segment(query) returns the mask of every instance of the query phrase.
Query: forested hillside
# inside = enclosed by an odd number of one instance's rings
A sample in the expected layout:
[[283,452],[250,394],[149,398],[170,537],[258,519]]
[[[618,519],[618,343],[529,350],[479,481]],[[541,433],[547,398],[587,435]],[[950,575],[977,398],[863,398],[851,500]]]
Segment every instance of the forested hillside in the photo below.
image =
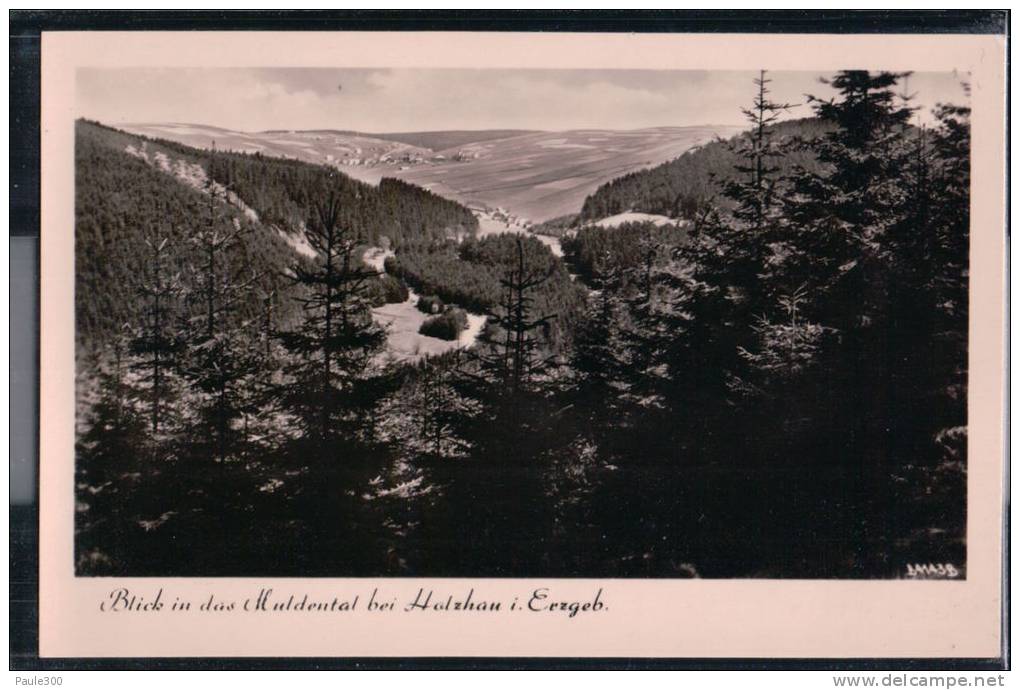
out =
[[196,150],[176,143],[134,136],[88,121],[78,121],[76,129],[76,233],[78,336],[80,343],[105,338],[127,321],[137,297],[129,287],[146,257],[145,239],[155,232],[175,246],[171,263],[182,272],[196,261],[195,229],[211,223],[225,234],[239,233],[225,253],[233,271],[258,276],[256,288],[246,293],[241,314],[248,317],[261,307],[262,289],[279,303],[281,319],[289,316],[293,306],[287,282],[278,277],[302,253],[309,258],[303,231],[314,200],[335,191],[342,209],[342,223],[362,247],[387,242],[396,247],[406,241],[437,240],[473,233],[478,221],[466,208],[408,183],[385,178],[377,188],[361,183],[330,169],[296,161]]
[[[743,172],[737,169],[744,162],[736,152],[741,142],[747,140],[750,134],[744,133],[725,141],[716,141],[691,150],[671,161],[615,179],[599,188],[585,199],[579,221],[595,220],[628,211],[637,211],[690,220],[711,204],[730,208],[733,202],[719,192],[719,185],[740,176]],[[820,118],[806,118],[775,123],[769,126],[769,135],[776,140],[791,144],[800,139],[811,139],[831,129],[831,125]],[[820,168],[811,147],[797,147],[790,145],[785,156],[775,160],[779,174],[789,173],[799,166],[814,172]]]
[[301,162],[264,157],[259,154],[221,153],[210,159],[210,174],[215,181],[234,191],[268,223],[276,224],[293,233],[299,232],[306,219],[307,208],[328,190],[337,189],[343,208],[343,222],[359,241],[376,246],[384,236],[395,249],[407,243],[470,235],[477,227],[477,220],[467,208],[414,185],[394,179],[384,178],[377,187],[354,180],[332,169]]
[[[229,265],[229,272],[241,279],[258,279],[239,306],[238,315],[247,319],[262,309],[262,299],[273,291],[275,274],[297,258],[293,249],[278,234],[252,221],[239,209],[205,192],[200,181],[193,187],[157,165],[158,147],[153,147],[151,163],[126,150],[140,151],[139,139],[87,122],[79,122],[76,129],[75,170],[76,333],[79,343],[91,346],[106,342],[136,318],[139,304],[138,279],[143,273],[154,242],[166,242],[175,248],[171,256],[168,251],[166,271],[173,275],[189,273],[202,258],[196,233],[209,230],[237,238],[224,248],[224,259]],[[181,166],[200,164],[202,159],[195,151],[178,151]],[[286,286],[276,280],[279,291],[273,298],[287,314]]]

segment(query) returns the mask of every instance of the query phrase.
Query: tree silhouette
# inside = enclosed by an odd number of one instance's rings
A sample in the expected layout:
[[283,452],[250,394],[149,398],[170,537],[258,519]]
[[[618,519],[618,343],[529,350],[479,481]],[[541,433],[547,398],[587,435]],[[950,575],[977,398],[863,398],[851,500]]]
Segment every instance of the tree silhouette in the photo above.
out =
[[131,366],[140,373],[139,383],[146,388],[143,395],[149,407],[150,429],[154,440],[158,440],[165,424],[166,409],[174,394],[172,382],[173,371],[183,344],[180,332],[180,299],[184,290],[180,272],[174,270],[170,256],[174,247],[167,232],[158,223],[149,229],[144,240],[147,254],[137,288],[141,304],[141,309],[135,334],[130,343],[130,351],[137,357]]
[[385,341],[385,333],[372,321],[366,283],[377,278],[378,272],[361,263],[356,252],[356,240],[341,224],[341,204],[339,194],[332,190],[325,198],[315,203],[307,228],[307,239],[318,255],[312,263],[298,262],[290,268],[289,279],[304,290],[297,298],[304,315],[299,328],[278,333],[279,340],[295,360],[286,368],[293,382],[287,394],[287,403],[301,421],[304,431],[321,441],[339,437],[353,439],[366,420],[363,416],[365,401],[359,397],[373,358],[381,351]]

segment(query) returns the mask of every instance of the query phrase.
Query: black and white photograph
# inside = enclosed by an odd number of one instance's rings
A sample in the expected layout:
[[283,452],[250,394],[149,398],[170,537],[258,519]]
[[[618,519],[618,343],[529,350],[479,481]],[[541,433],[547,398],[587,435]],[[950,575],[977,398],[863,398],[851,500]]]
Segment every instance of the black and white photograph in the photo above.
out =
[[75,574],[80,577],[280,577],[902,579],[967,579],[968,347],[971,181],[970,74],[950,71],[811,70],[752,70],[244,67],[79,67],[74,81]]

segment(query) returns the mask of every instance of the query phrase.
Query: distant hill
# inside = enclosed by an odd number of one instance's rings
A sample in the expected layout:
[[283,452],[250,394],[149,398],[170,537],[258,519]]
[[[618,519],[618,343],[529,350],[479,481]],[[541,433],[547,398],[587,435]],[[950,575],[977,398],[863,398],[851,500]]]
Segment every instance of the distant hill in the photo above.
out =
[[[710,200],[725,204],[717,196],[719,182],[732,178],[737,160],[724,141],[715,140],[693,148],[674,159],[651,168],[629,173],[600,186],[585,199],[577,222],[593,221],[624,213],[633,212],[661,215],[673,218],[690,218],[696,210]],[[798,137],[810,138],[826,132],[832,126],[816,118],[805,118],[778,123],[771,128],[776,137],[789,140]],[[777,162],[782,173],[799,165],[812,169],[818,165],[811,154],[803,151],[792,151]],[[747,134],[737,134],[731,141]]]
[[397,133],[350,133],[366,137],[399,142],[440,152],[474,143],[477,143],[539,133],[537,130],[524,130],[504,129],[502,130],[467,130],[411,132]]
[[194,147],[290,159],[331,167],[372,185],[385,178],[399,178],[466,205],[502,209],[524,221],[540,222],[579,210],[585,198],[602,185],[627,173],[658,165],[716,137],[734,135],[739,128],[723,126],[661,127],[632,130],[583,129],[553,132],[517,130],[447,131],[372,134],[341,130],[277,130],[249,133],[180,122],[124,125],[131,133],[175,141]]
[[[434,153],[429,149],[415,146],[399,141],[356,132],[336,130],[270,130],[259,132],[246,132],[193,123],[137,123],[123,125],[124,130],[137,135],[173,141],[197,148],[244,153],[259,153],[266,156],[299,160],[322,165],[345,166],[346,171],[361,178],[356,172],[362,168],[391,168],[396,171],[401,163],[424,159]],[[370,176],[370,182],[377,182],[382,173]]]
[[437,152],[469,144],[538,133],[540,130],[507,129],[430,131],[410,132],[376,133],[352,130],[320,129],[297,130],[273,129],[248,133],[231,130],[215,126],[190,123],[139,123],[124,126],[128,131],[149,130],[157,131],[165,130],[167,134],[200,135],[214,135],[218,134],[222,137],[240,137],[254,140],[263,137],[307,136],[330,137],[339,137],[396,142]]
[[513,215],[537,223],[578,211],[586,197],[603,184],[626,173],[654,166],[679,155],[691,148],[714,140],[716,136],[736,133],[736,128],[716,127],[661,127],[635,130],[578,130],[536,133],[466,145],[459,150],[461,160],[448,159],[431,165],[414,166],[397,174],[402,178],[466,204],[503,208]]

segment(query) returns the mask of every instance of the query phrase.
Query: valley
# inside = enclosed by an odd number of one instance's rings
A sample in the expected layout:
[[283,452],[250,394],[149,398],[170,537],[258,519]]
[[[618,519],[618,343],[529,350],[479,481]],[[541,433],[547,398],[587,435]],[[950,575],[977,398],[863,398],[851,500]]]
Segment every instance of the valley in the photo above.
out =
[[[352,186],[379,190],[384,175],[417,180],[415,188],[462,205],[477,225],[469,234],[457,229],[441,231],[456,246],[471,234],[478,242],[509,235],[525,236],[552,254],[548,259],[565,267],[562,239],[572,236],[576,229],[563,229],[554,236],[533,219],[552,216],[569,217],[581,210],[587,195],[602,189],[601,182],[619,171],[681,152],[697,150],[722,128],[698,127],[625,131],[585,130],[555,133],[496,130],[489,132],[426,132],[370,136],[347,132],[307,131],[276,131],[248,134],[203,125],[133,125],[134,135],[109,129],[103,136],[113,139],[115,148],[205,197],[213,195],[236,213],[235,228],[242,219],[281,240],[301,259],[316,260],[317,252],[308,242],[307,210],[300,185],[285,191],[282,206],[264,177],[267,170],[297,166],[315,179],[332,167],[342,172]],[[393,234],[377,226],[354,230],[369,243],[360,250],[363,261],[384,276],[404,283],[405,296],[373,305],[371,318],[386,331],[386,346],[378,361],[415,362],[456,349],[473,347],[488,322],[484,311],[494,306],[492,288],[459,291],[464,281],[498,284],[498,275],[453,253],[409,256]],[[467,320],[457,338],[443,339],[420,332],[428,316],[417,307],[422,295],[442,294],[450,308],[464,308]],[[586,225],[609,229],[627,224],[682,225],[683,221],[657,214],[629,210],[602,218],[586,219]],[[582,279],[561,318],[568,321],[575,317],[586,286]],[[400,258],[400,275],[386,276],[386,258]],[[565,268],[570,281],[577,281],[576,267]],[[237,154],[260,153],[261,159]],[[305,161],[326,166],[305,166]]]
[[[522,235],[536,239],[561,261],[565,257],[560,238],[536,232],[538,221],[579,212],[586,196],[615,176],[662,162],[728,132],[727,128],[699,127],[659,128],[629,131],[581,130],[554,133],[511,130],[401,133],[378,135],[323,130],[303,131],[282,130],[248,133],[194,124],[145,124],[126,126],[125,131],[146,138],[125,145],[123,151],[198,191],[215,194],[254,224],[263,220],[236,190],[210,178],[203,164],[159,145],[164,140],[205,152],[259,154],[267,160],[296,161],[332,167],[354,179],[376,187],[384,177],[401,179],[468,207],[478,224],[473,236],[479,240],[503,234]],[[409,284],[406,299],[372,307],[373,320],[387,332],[386,347],[380,361],[415,362],[456,349],[473,347],[487,322],[477,303],[474,311],[467,309],[467,326],[456,339],[446,340],[420,333],[427,316],[417,307],[421,295]],[[268,216],[265,224],[300,256],[314,260],[317,252],[308,244],[305,220],[294,214],[287,220]],[[666,216],[626,212],[591,223],[611,228],[629,222],[670,223]],[[393,249],[370,245],[361,256],[366,263],[385,275],[385,259],[396,255]],[[465,262],[462,270],[474,270]]]
[[[75,575],[151,577],[833,578],[900,578],[918,563],[947,563],[965,577],[967,560],[970,129],[968,107],[940,107],[929,130],[915,128],[896,75],[849,71],[830,79],[835,97],[813,98],[815,117],[777,121],[787,108],[768,99],[764,73],[747,86],[746,133],[710,126],[629,130],[352,132],[338,130],[241,132],[190,124],[133,125],[127,131],[79,118],[75,130],[74,314],[77,427],[74,474]],[[552,97],[541,91],[522,103],[555,124],[540,108]],[[531,123],[506,117],[500,92],[494,123]],[[313,121],[272,116],[258,126]],[[868,117],[860,118],[861,93],[872,99]],[[655,122],[598,118],[565,122]],[[222,117],[203,106],[194,117]]]

